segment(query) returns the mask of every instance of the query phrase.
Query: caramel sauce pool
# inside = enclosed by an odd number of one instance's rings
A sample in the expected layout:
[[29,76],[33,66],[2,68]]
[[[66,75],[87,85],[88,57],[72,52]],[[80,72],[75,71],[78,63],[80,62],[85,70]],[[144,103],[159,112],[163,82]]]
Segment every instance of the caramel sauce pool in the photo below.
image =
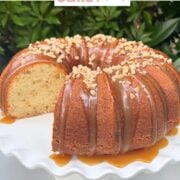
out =
[[12,124],[17,120],[10,117],[5,117],[1,119],[0,118],[0,123],[3,124]]
[[49,157],[59,166],[64,166],[69,163],[72,157],[69,155],[57,154],[53,154]]
[[89,157],[78,157],[80,161],[81,161],[89,165],[95,165],[104,162],[106,162],[113,165],[117,167],[124,167],[128,165],[130,163],[135,161],[139,161],[149,163],[158,155],[159,150],[167,146],[168,144],[168,140],[164,138],[163,140],[162,140],[158,143],[152,147],[147,149],[139,150],[134,151],[123,154],[115,155],[116,156],[111,155],[103,156],[94,156],[93,158]]
[[[96,165],[103,162],[106,162],[113,165],[117,167],[123,167],[127,165],[132,162],[136,161],[140,161],[144,162],[149,163],[158,155],[159,150],[167,146],[168,144],[168,140],[164,138],[158,143],[152,147],[147,149],[138,150],[130,152],[124,154],[114,155],[106,155],[89,157],[83,156],[78,156],[78,159],[82,162],[91,166]],[[50,156],[51,160],[52,158],[56,164],[60,166],[66,165],[71,159],[71,156],[67,155],[62,155],[54,154]]]
[[[103,162],[106,162],[120,168],[124,167],[131,163],[135,161],[139,161],[147,163],[149,163],[158,155],[159,151],[168,145],[168,140],[165,138],[164,138],[155,145],[149,148],[145,149],[138,150],[126,153],[125,154],[113,155],[94,156],[92,157],[78,156],[78,159],[82,162],[89,165],[93,166]],[[59,166],[63,166],[69,163],[71,159],[71,156],[68,155],[54,154],[49,157]],[[169,132],[168,135],[169,136],[174,136],[178,133],[178,129],[176,128],[175,128]]]

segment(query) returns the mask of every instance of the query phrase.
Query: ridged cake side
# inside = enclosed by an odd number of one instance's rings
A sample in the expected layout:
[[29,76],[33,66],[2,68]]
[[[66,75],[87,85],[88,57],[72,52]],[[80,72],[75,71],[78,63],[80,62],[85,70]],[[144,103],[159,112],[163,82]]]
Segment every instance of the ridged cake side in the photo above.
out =
[[[143,44],[138,42],[129,42],[124,39],[114,39],[110,42],[104,44],[104,38],[100,36],[94,37],[97,48],[92,45],[88,45],[88,54],[91,54],[88,67],[80,66],[74,69],[68,80],[56,106],[54,126],[53,147],[54,151],[62,153],[83,155],[104,154],[113,154],[122,153],[133,150],[150,146],[154,144],[167,134],[167,132],[177,125],[180,118],[180,79],[178,74],[172,65],[170,59],[162,52],[154,50]],[[67,107],[68,107],[67,116],[61,116],[62,111],[66,109],[61,102],[68,102]],[[78,118],[79,113],[83,115],[83,118]],[[87,38],[87,41],[94,41],[92,40]],[[95,51],[90,49],[94,47]],[[100,46],[101,50],[97,50]],[[72,107],[70,106],[76,102]]]

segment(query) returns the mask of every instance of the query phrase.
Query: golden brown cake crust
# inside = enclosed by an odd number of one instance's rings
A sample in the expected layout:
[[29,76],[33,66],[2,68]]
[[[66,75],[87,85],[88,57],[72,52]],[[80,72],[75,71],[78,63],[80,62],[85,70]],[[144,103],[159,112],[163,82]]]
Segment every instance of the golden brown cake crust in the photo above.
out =
[[116,154],[150,146],[160,140],[170,130],[177,125],[180,118],[180,78],[167,55],[157,50],[151,48],[141,42],[129,41],[123,38],[117,39],[113,37],[100,34],[92,37],[85,37],[77,35],[73,37],[57,38],[52,38],[32,44],[26,49],[16,54],[4,71],[0,79],[0,104],[3,111],[6,103],[5,92],[6,81],[10,78],[21,68],[26,67],[30,64],[43,62],[52,63],[62,67],[67,74],[65,85],[60,91],[54,114],[53,137],[52,145],[53,151],[62,153],[82,155],[105,154]]

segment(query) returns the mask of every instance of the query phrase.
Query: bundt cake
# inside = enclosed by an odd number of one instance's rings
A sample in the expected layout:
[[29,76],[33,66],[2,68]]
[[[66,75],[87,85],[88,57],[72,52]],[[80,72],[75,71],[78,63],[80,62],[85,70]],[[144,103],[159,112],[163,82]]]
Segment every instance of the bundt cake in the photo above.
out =
[[161,52],[151,48],[141,42],[129,41],[123,38],[119,39],[99,34],[90,38],[77,35],[73,37],[57,38],[51,38],[43,41],[30,44],[28,48],[15,55],[2,74],[0,81],[0,106],[7,116],[18,118],[26,117],[54,111],[53,142],[52,140],[53,151],[66,154],[89,155],[116,154],[150,146],[154,144],[165,136],[167,132],[177,125],[180,119],[180,78],[177,72],[172,65],[171,60],[168,56]]

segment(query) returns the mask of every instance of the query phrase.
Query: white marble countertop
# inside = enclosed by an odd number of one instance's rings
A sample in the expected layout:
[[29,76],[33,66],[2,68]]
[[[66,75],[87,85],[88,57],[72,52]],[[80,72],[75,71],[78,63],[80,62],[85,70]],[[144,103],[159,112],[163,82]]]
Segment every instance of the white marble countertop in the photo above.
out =
[[[1,152],[0,154],[0,180],[72,180],[76,179],[81,180],[85,180],[85,179],[78,175],[74,174],[75,175],[70,175],[67,177],[62,177],[60,178],[54,177],[46,172],[45,170],[40,169],[30,170],[22,166],[15,158],[11,157],[5,157]],[[175,163],[177,164],[170,164],[165,167],[159,172],[154,174],[149,174],[151,175],[144,173],[140,174],[133,178],[130,179],[133,180],[153,180],[151,179],[158,180],[179,180],[180,178],[180,163]],[[114,176],[108,176],[104,178],[101,179],[106,180],[123,180],[119,178]]]

